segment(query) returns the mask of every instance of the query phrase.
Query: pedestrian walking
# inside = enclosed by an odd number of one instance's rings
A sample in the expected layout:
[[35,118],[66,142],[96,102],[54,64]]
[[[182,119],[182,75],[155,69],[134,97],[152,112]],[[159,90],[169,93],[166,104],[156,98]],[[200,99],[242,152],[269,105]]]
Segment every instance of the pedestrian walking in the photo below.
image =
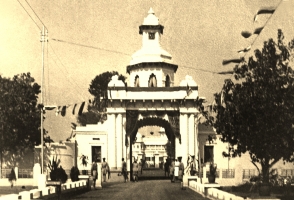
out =
[[127,165],[125,161],[124,162],[124,158],[122,158],[122,174],[124,178],[124,182],[126,183],[128,179]]
[[133,163],[133,180],[134,182],[138,182],[138,176],[139,166],[136,159],[135,159]]
[[169,162],[167,158],[165,163],[164,163],[165,177],[168,176],[169,176]]
[[108,163],[105,161],[105,158],[103,158],[103,161],[101,165],[102,167],[103,181],[104,182],[106,182],[106,174],[108,173],[109,167]]
[[97,164],[97,160],[95,161],[94,159],[94,161],[91,168],[91,174],[93,178],[93,188],[96,189],[96,181],[98,177]]

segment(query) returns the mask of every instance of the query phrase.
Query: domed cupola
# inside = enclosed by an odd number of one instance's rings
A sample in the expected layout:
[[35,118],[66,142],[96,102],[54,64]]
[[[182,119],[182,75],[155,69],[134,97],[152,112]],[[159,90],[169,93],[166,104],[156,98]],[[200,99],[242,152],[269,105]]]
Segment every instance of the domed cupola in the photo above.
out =
[[144,18],[143,24],[139,28],[139,32],[142,36],[142,45],[141,49],[136,52],[132,55],[132,59],[129,66],[127,66],[127,71],[130,75],[130,82],[129,86],[134,87],[169,87],[174,85],[174,75],[178,67],[177,65],[173,64],[172,60],[172,56],[168,52],[161,48],[160,42],[161,36],[163,32],[164,27],[159,24],[159,19],[156,17],[152,8],[151,7],[146,18]]

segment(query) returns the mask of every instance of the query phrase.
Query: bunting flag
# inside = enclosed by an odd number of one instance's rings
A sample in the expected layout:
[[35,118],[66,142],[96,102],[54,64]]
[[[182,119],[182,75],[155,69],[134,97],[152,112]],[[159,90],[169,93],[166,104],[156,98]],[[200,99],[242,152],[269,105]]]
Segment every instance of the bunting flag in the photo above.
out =
[[187,88],[186,93],[187,91],[187,96],[188,96],[193,92],[190,86],[187,84]]
[[75,113],[75,109],[77,105],[78,104],[74,104],[74,106],[72,112],[73,116]]
[[260,8],[255,15],[253,20],[254,22],[258,20],[257,19],[258,15],[263,14],[273,14],[275,12],[276,8],[272,7],[263,7],[265,8]]
[[[66,114],[66,110],[70,107],[73,106],[72,113],[73,115],[77,114],[80,115],[82,114],[84,109],[86,105],[86,104],[90,104],[94,102],[94,100],[93,99],[89,99],[80,103],[76,103],[71,105],[69,104],[70,105],[56,106],[44,106],[43,110],[55,110],[53,109],[57,108],[55,111],[56,116],[60,115],[58,114],[60,113],[63,118]],[[79,104],[80,106],[78,112],[76,112],[76,109]]]
[[222,64],[225,65],[232,63],[240,63],[245,59],[241,57],[242,58],[237,58],[233,59],[223,60]]
[[63,106],[61,110],[61,116],[63,116],[63,118],[66,114],[66,106]]
[[251,45],[243,49],[238,51],[238,53],[244,53],[248,52],[251,48]]
[[52,110],[56,108],[58,106],[44,106],[44,108],[42,109],[47,110]]
[[259,35],[263,29],[265,27],[259,27],[255,29],[253,33],[254,34],[255,34]]
[[81,115],[83,111],[85,105],[85,101],[84,103],[83,101],[79,109],[78,114],[79,115]]
[[[257,21],[257,17],[262,14],[274,14],[275,11],[279,6],[282,1],[280,1],[279,5],[275,7],[263,7],[257,10],[256,14],[254,16],[253,22],[255,22]],[[255,29],[253,32],[249,31],[242,31],[241,34],[244,38],[248,38],[255,34],[257,35],[257,37],[259,36],[264,27],[267,23],[271,17],[271,15],[267,20],[264,26],[256,28]],[[243,61],[240,59],[231,59],[229,60],[223,60],[223,63],[221,64],[225,65],[231,63],[239,63]],[[250,46],[244,49],[238,51],[238,53],[244,53],[248,52],[251,48],[252,43]]]
[[227,74],[234,74],[234,71],[233,70],[229,70],[229,71],[218,72],[218,74],[226,75]]
[[259,35],[263,29],[265,27],[261,26],[263,27],[259,27],[254,30],[253,33],[249,31],[242,31],[241,34],[244,38],[248,38],[254,34],[255,34]]

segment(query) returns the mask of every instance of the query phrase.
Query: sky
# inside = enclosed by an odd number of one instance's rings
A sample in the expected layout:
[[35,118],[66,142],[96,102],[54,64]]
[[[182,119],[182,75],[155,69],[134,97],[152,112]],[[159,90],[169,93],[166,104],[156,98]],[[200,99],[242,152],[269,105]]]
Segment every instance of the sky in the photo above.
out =
[[[0,74],[5,77],[12,77],[17,74],[29,72],[41,86],[42,52],[40,37],[40,31],[44,23],[48,33],[48,41],[44,49],[44,68],[43,101],[45,105],[71,105],[88,100],[91,96],[88,92],[88,88],[91,81],[97,75],[106,71],[117,71],[127,77],[126,67],[130,62],[132,54],[141,48],[142,37],[139,33],[139,28],[151,6],[164,29],[160,45],[173,56],[173,62],[179,66],[175,78],[175,85],[179,85],[180,81],[184,79],[187,74],[191,75],[199,87],[199,95],[206,98],[208,102],[212,102],[214,93],[221,90],[224,79],[231,78],[231,75],[220,75],[216,72],[231,70],[235,65],[222,65],[223,59],[236,58],[242,56],[236,52],[252,44],[252,50],[243,56],[247,57],[252,55],[254,49],[260,48],[264,41],[270,38],[276,39],[278,27],[284,31],[286,40],[294,37],[293,26],[293,14],[294,4],[292,0],[285,1],[275,0],[198,0],[193,2],[189,0],[176,1],[172,0],[127,0],[123,1],[113,0],[102,1],[82,0],[52,0],[48,1],[32,0],[1,0],[0,5]],[[58,116],[53,113],[46,113],[45,127],[53,139],[57,141],[66,139],[70,134],[70,122],[76,122],[76,116],[69,113],[64,117]],[[253,22],[254,15],[259,7],[279,6],[273,15],[266,15],[259,17],[257,21]],[[254,35],[246,39],[241,36],[241,31],[250,30],[265,24],[266,25],[259,36]]]

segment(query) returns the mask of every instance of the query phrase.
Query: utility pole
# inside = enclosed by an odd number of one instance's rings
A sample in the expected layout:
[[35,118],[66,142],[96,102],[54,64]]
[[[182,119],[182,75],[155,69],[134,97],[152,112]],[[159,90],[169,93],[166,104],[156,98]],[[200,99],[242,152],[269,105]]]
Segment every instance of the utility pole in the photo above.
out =
[[43,85],[44,73],[44,50],[45,42],[49,41],[47,39],[47,37],[48,31],[45,32],[45,28],[44,25],[43,25],[41,33],[41,40],[40,40],[42,47],[42,60],[41,77],[41,174],[45,173],[44,172],[44,146],[43,148],[44,142],[43,124],[43,110],[44,112],[43,105],[43,89],[44,83]]

